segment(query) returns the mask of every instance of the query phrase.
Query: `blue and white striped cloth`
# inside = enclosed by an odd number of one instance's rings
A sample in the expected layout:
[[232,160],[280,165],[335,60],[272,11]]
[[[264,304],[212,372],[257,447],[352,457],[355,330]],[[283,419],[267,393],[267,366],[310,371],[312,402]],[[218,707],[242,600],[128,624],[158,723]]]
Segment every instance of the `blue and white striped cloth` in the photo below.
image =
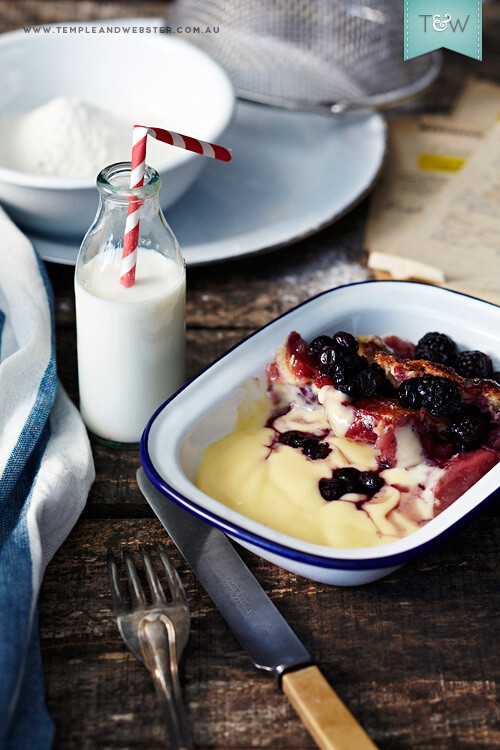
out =
[[52,746],[53,726],[45,705],[36,608],[38,593],[46,565],[72,528],[83,508],[94,477],[94,468],[88,439],[80,416],[57,380],[51,288],[44,269],[27,238],[18,230],[0,208],[0,750],[44,750]]

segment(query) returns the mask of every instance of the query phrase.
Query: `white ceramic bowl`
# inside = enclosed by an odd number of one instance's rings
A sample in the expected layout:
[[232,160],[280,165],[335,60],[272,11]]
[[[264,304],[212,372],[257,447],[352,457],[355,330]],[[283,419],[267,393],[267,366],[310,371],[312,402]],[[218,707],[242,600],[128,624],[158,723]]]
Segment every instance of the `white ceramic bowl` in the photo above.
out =
[[201,492],[193,482],[205,446],[231,431],[243,393],[240,385],[251,376],[264,373],[265,366],[291,330],[297,330],[307,341],[319,334],[336,330],[346,330],[358,335],[363,334],[396,335],[416,342],[426,331],[440,330],[454,338],[460,348],[479,349],[493,356],[496,369],[500,369],[500,307],[436,287],[408,282],[364,282],[337,288],[316,297],[282,316],[235,347],[192,380],[157,411],[146,428],[141,441],[141,460],[148,477],[167,498],[165,502],[175,501],[196,515],[220,528],[241,544],[271,562],[308,578],[335,585],[352,585],[363,584],[385,576],[407,561],[441,542],[473,515],[486,500],[496,494],[500,485],[500,463],[496,466],[452,505],[416,532],[404,538],[381,546],[355,549],[332,548],[298,540],[248,518]]
[[[235,100],[231,82],[222,68],[207,55],[187,42],[159,33],[60,33],[57,28],[76,26],[89,30],[102,25],[125,26],[123,19],[108,22],[80,23],[49,26],[51,33],[28,34],[22,30],[0,35],[0,69],[2,73],[0,92],[0,117],[6,113],[30,111],[59,96],[75,97],[128,119],[129,123],[162,127],[215,143],[219,142],[232,117]],[[14,220],[23,228],[41,235],[81,238],[90,226],[96,212],[98,196],[94,176],[82,178],[49,177],[29,174],[0,166],[0,201]],[[163,183],[160,198],[163,210],[175,202],[194,181],[209,159],[203,156],[149,140],[146,160],[158,170]],[[127,25],[154,24],[156,19],[132,19]],[[123,154],[122,161],[130,161],[130,152]]]

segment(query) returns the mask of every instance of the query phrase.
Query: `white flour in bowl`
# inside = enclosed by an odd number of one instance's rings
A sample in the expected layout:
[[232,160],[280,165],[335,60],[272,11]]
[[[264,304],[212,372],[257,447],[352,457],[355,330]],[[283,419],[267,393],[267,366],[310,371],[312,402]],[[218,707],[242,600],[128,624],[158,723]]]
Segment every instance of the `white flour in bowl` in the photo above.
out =
[[80,99],[60,96],[29,112],[11,112],[0,118],[0,166],[36,175],[75,177],[95,177],[101,169],[114,162],[131,160],[132,129],[129,123]]

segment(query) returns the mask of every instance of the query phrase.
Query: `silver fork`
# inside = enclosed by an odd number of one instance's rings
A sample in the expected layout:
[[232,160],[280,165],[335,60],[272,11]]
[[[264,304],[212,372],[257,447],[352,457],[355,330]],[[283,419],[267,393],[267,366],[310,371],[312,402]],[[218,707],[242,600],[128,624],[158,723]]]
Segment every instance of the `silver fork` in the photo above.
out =
[[150,553],[147,548],[141,546],[141,551],[152,600],[152,604],[148,604],[131,553],[123,549],[123,555],[130,591],[131,609],[127,607],[123,595],[116,561],[112,552],[108,550],[108,570],[111,582],[112,600],[120,632],[125,643],[135,656],[145,664],[151,674],[159,701],[164,713],[172,750],[192,750],[193,746],[182,699],[178,671],[178,663],[188,639],[190,627],[190,613],[184,588],[164,546],[158,543],[156,548],[165,570],[171,601],[167,600],[154,566]]

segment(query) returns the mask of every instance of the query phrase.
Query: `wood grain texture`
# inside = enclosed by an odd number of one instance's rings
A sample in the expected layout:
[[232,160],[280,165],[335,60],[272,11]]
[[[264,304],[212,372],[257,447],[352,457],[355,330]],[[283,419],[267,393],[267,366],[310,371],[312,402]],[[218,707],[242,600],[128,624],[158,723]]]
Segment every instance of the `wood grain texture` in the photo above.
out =
[[[167,744],[150,677],[123,645],[111,610],[105,560],[108,547],[117,551],[159,538],[166,543],[186,588],[192,612],[192,631],[181,669],[182,684],[197,750],[310,749],[315,744],[273,679],[254,669],[213,604],[173,546],[138,490],[134,475],[140,459],[137,451],[123,452],[92,443],[97,475],[84,515],[47,569],[39,604],[40,628],[48,704],[56,726],[56,750],[158,750]],[[381,750],[496,750],[500,745],[498,710],[499,654],[497,620],[499,580],[498,558],[499,506],[491,508],[451,541],[379,582],[353,589],[329,587],[298,577],[241,549],[242,557],[308,649],[330,684]],[[364,280],[368,276],[362,247],[367,201],[337,223],[290,247],[263,256],[188,270],[187,316],[188,334],[188,375],[192,375],[258,327],[315,294],[354,277]],[[98,2],[94,0],[0,0],[0,33],[31,24],[133,16],[162,16],[168,13],[169,2]],[[483,64],[446,51],[442,75],[421,100],[406,107],[405,111],[446,112],[467,75],[474,74],[500,82],[500,4],[487,3],[485,9]],[[47,264],[54,291],[59,376],[72,398],[77,401],[76,351],[72,268]]]
[[[318,663],[324,676],[380,748],[423,750],[427,748],[496,748],[499,740],[496,697],[499,664],[491,657],[497,652],[495,626],[498,580],[497,551],[498,519],[480,518],[473,526],[442,549],[369,586],[345,589],[317,584],[277,568],[239,548],[241,556]],[[210,600],[156,519],[96,519],[80,521],[47,570],[40,601],[40,628],[49,706],[59,732],[56,748],[129,747],[161,747],[163,727],[147,672],[124,648],[111,609],[105,559],[108,547],[118,553],[123,546],[135,550],[140,543],[165,542],[186,588],[192,614],[192,630],[180,673],[196,748],[307,748],[315,746],[272,678],[255,670]]]

